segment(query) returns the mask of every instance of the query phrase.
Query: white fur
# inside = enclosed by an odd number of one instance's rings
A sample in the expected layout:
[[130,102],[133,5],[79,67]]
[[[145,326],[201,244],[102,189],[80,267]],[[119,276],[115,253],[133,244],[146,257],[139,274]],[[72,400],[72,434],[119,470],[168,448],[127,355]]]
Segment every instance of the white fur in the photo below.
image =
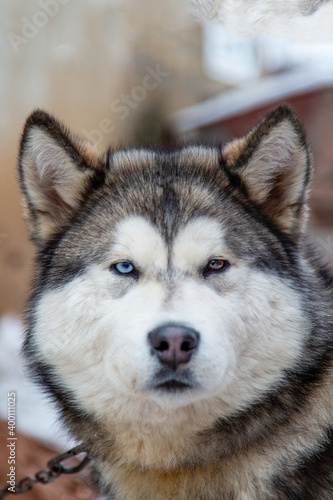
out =
[[137,263],[143,270],[153,266],[159,269],[166,269],[168,256],[165,244],[161,236],[150,222],[140,217],[132,216],[122,221],[118,224],[116,232],[115,243],[112,247],[112,259],[116,261],[130,261],[135,264]]
[[177,155],[178,156],[177,160],[180,165],[189,165],[190,163],[202,165],[203,163],[206,167],[215,167],[217,162],[219,161],[218,152],[217,148],[209,148],[201,146],[190,146],[182,149]]
[[303,189],[304,179],[304,165],[306,165],[306,151],[300,147],[298,138],[290,123],[286,120],[274,128],[272,132],[262,139],[260,145],[251,158],[246,168],[245,177],[253,199],[258,203],[264,202],[272,188],[272,183],[279,175],[288,176],[289,184],[285,198],[291,204],[296,203]]
[[[53,289],[42,296],[37,307],[35,341],[42,358],[56,367],[60,383],[74,392],[84,408],[112,427],[128,422],[127,432],[147,433],[147,425],[169,439],[177,433],[192,432],[212,423],[217,416],[227,415],[262,397],[264,392],[281,381],[283,369],[290,367],[299,355],[306,326],[296,294],[285,281],[250,267],[233,257],[223,238],[224,231],[215,220],[203,217],[192,221],[179,231],[171,251],[171,271],[167,274],[168,256],[167,248],[157,229],[141,216],[122,220],[116,230],[116,241],[110,245],[110,252],[103,265],[92,264],[85,273],[61,288]],[[149,331],[169,321],[182,323],[197,330],[201,337],[198,351],[188,365],[201,388],[181,394],[165,395],[148,389],[147,385],[159,368],[159,361],[151,354],[147,338]],[[142,279],[133,282],[123,296],[114,299],[112,290],[117,280],[128,280],[133,278],[117,276],[109,270],[110,264],[121,257],[136,262],[142,271]],[[215,256],[227,256],[232,263],[229,269],[219,277],[219,293],[199,275],[199,269]],[[122,452],[125,461],[132,452],[127,445]],[[171,449],[170,454],[164,453],[163,460],[174,460],[174,455]],[[121,445],[122,433],[117,436]],[[186,424],[187,431],[180,429]]]
[[147,166],[153,164],[156,157],[156,153],[152,151],[148,151],[143,149],[136,149],[138,150],[124,151],[117,151],[113,154],[112,163],[113,168],[117,170],[122,170],[125,165],[127,169],[129,165],[132,170],[136,168],[136,167],[141,168],[145,163]]
[[173,259],[175,266],[179,268],[184,272],[192,271],[193,272],[198,271],[200,267],[208,263],[208,261],[218,257],[230,259],[230,251],[228,251],[223,239],[223,231],[219,223],[215,220],[203,218],[199,218],[189,222],[180,232],[175,239],[173,250]]
[[50,202],[46,194],[42,188],[47,191],[48,189],[53,188],[64,202],[73,208],[77,208],[79,200],[78,195],[81,194],[82,186],[86,174],[78,169],[76,165],[70,158],[66,152],[50,135],[39,128],[35,127],[30,130],[28,140],[29,148],[26,153],[25,162],[31,166],[25,169],[28,174],[26,179],[26,183],[35,205],[40,209],[44,209],[48,211]]

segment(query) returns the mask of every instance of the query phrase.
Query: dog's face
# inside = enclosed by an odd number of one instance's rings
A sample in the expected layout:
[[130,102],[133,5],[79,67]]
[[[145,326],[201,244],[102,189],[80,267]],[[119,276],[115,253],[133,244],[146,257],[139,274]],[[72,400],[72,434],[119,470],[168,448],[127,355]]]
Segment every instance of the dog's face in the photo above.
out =
[[174,411],[190,412],[205,404],[213,419],[239,411],[259,400],[273,387],[277,386],[300,355],[308,327],[296,290],[301,262],[296,262],[295,253],[306,217],[305,203],[310,171],[307,149],[298,119],[288,108],[279,108],[245,138],[230,144],[225,149],[187,148],[175,153],[158,153],[143,151],[118,152],[105,158],[75,138],[53,119],[40,112],[33,114],[27,122],[21,145],[20,176],[28,204],[32,234],[39,248],[40,255],[26,347],[29,357],[40,372],[48,372],[48,383],[72,394],[75,404],[99,418],[145,419],[153,422],[161,411],[169,420]]

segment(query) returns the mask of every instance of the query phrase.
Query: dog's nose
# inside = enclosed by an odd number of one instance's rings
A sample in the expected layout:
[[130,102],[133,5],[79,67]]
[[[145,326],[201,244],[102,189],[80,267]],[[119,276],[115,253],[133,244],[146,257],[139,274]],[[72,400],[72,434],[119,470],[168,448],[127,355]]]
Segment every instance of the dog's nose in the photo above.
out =
[[180,325],[165,325],[160,327],[159,327],[149,333],[148,338],[155,354],[157,355],[161,362],[168,365],[175,370],[180,364],[189,362],[194,351],[198,348],[199,340],[199,333],[193,329]]

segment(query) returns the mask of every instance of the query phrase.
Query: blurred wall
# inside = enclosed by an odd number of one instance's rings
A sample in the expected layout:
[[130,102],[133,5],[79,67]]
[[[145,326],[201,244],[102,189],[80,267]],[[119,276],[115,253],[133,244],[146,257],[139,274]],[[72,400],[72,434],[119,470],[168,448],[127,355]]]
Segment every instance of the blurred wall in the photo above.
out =
[[[7,0],[2,0],[0,18],[0,100],[1,104],[0,125],[1,136],[0,189],[0,314],[7,311],[22,312],[26,297],[31,267],[32,248],[21,213],[21,200],[16,180],[16,162],[19,139],[25,118],[34,108],[39,107],[53,113],[74,130],[102,145],[145,141],[145,133],[153,138],[161,133],[164,116],[176,109],[196,102],[223,86],[208,82],[201,73],[201,34],[199,25],[194,22],[188,13],[186,0],[147,0],[139,2],[134,0]],[[143,82],[148,73],[155,75],[155,89],[145,89]],[[131,95],[130,106],[125,100]],[[148,119],[141,118],[146,113]]]
[[[224,90],[228,86],[208,78],[202,71],[202,42],[201,27],[194,21],[189,13],[187,0],[81,0],[2,0],[0,14],[0,143],[0,315],[6,312],[22,313],[27,296],[33,251],[22,216],[21,198],[16,179],[16,165],[19,140],[25,118],[37,106],[54,114],[76,132],[98,143],[103,149],[108,145],[143,144],[169,136],[168,119],[172,112],[203,100]],[[330,134],[332,119],[332,94],[325,94],[306,116],[306,128],[310,133],[317,160],[319,181],[313,198],[319,215],[320,207],[325,206],[320,218],[332,227],[333,186],[332,182],[333,156]],[[199,138],[208,134],[222,142],[233,136],[247,131],[256,121],[258,113],[227,123],[222,123],[199,132]],[[154,82],[154,89],[144,85],[148,74]],[[333,246],[325,235],[325,246]],[[308,105],[307,96],[301,114]]]

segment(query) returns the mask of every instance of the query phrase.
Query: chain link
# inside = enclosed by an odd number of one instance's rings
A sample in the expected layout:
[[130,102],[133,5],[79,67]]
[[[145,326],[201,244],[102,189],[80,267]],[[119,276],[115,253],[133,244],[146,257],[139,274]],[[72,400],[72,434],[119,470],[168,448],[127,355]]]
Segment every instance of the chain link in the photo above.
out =
[[84,450],[82,445],[79,445],[74,448],[53,458],[47,462],[47,468],[41,469],[36,473],[34,478],[27,476],[25,477],[15,484],[14,491],[9,490],[10,486],[3,488],[0,487],[0,500],[1,500],[7,495],[24,494],[31,490],[36,483],[48,484],[63,474],[72,474],[80,471],[91,461],[87,454],[79,464],[70,467],[63,465],[62,462],[81,453],[86,453]]

